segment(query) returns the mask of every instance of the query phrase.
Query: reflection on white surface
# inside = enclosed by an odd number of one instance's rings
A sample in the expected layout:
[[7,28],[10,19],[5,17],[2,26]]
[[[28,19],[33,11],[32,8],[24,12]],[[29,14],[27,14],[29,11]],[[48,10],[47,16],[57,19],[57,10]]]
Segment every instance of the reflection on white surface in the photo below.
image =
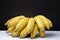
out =
[[60,40],[60,31],[46,31],[45,35],[46,34],[47,35],[43,38],[39,37],[39,33],[36,37],[37,38],[32,39],[29,37],[28,37],[21,39],[18,37],[14,37],[14,39],[11,35],[11,33],[6,33],[6,31],[0,31],[0,40]]

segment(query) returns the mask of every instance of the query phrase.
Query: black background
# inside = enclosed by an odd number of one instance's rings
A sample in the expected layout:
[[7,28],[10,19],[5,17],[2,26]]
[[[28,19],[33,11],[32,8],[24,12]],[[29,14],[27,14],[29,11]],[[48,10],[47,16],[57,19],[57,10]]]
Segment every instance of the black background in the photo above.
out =
[[9,19],[15,16],[19,15],[23,15],[27,16],[32,17],[36,15],[40,15],[40,14],[44,15],[48,18],[53,22],[53,28],[49,29],[52,30],[57,30],[55,31],[60,30],[60,2],[57,0],[4,0],[2,1],[0,6],[1,6],[0,19],[0,30],[6,30],[8,28],[4,26],[4,23]]

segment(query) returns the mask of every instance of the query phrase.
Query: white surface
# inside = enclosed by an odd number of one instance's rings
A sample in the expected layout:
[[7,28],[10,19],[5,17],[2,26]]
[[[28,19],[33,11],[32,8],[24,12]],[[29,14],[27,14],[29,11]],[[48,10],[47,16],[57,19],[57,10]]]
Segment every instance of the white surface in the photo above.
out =
[[18,37],[14,37],[14,39],[11,35],[11,33],[6,33],[6,31],[0,31],[0,40],[60,40],[60,31],[46,31],[45,35],[46,33],[46,37],[42,38],[37,35],[37,37],[33,39],[29,38],[31,37],[21,39]]

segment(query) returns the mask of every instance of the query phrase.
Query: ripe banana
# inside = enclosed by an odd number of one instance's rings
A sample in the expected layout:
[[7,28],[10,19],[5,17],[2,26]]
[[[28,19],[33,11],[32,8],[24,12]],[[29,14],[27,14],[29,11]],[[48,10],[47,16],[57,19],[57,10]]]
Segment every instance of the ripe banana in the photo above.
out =
[[[12,34],[13,37],[19,36],[20,31],[25,27],[25,25],[26,25],[29,19],[29,18],[24,18],[24,19],[21,19],[17,25],[16,27],[20,27],[20,29],[19,30],[15,29]],[[22,23],[21,25],[20,23]],[[22,20],[23,20],[23,21]],[[25,22],[24,22],[25,21]],[[24,24],[23,23],[24,23]],[[18,24],[19,24],[19,25]],[[24,25],[24,26],[23,26]]]
[[17,16],[8,20],[5,24],[7,26],[9,23],[17,18],[25,17],[22,15],[21,16]]
[[29,18],[25,18],[21,20],[16,26],[15,31],[21,31],[24,27],[25,29],[26,24],[27,25]]
[[53,26],[51,20],[47,18],[47,19],[49,23],[51,28]]
[[36,17],[34,17],[35,20],[37,24],[39,29],[39,33],[41,37],[44,37],[45,36],[43,32],[45,32],[44,24],[42,20],[40,18]]
[[17,31],[14,30],[12,33],[12,36],[15,37],[19,36],[19,33],[21,32]]
[[42,15],[38,15],[37,17],[38,17],[42,20],[44,24],[47,29],[50,29],[50,24],[46,17]]
[[20,21],[24,18],[19,19],[21,20],[17,19],[16,19],[11,22],[10,23],[8,26],[9,27],[7,31],[7,32],[11,32],[14,31],[15,27],[16,28],[17,23],[19,23],[19,21]]
[[20,21],[26,17],[22,17],[19,19],[17,18],[9,23],[8,26],[9,27],[17,25],[19,22]]
[[20,34],[20,38],[24,38],[25,37],[32,32],[33,28],[34,28],[35,22],[34,18],[30,18],[26,27],[22,30]]
[[45,31],[43,31],[39,30],[39,33],[41,38],[45,37]]
[[35,38],[37,34],[38,30],[38,27],[36,23],[35,24],[33,31],[32,31],[30,36],[31,38]]
[[39,18],[38,17],[34,17],[35,20],[38,26],[38,27],[41,31],[45,31],[44,25],[43,21]]
[[12,32],[14,31],[15,27],[10,27],[9,29],[8,27],[7,33]]

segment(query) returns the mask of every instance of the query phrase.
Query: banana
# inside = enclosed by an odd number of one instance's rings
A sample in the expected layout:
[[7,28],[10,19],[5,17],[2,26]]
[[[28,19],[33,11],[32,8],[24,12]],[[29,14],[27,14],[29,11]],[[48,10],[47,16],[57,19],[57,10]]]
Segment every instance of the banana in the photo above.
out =
[[[26,25],[29,19],[29,18],[25,18],[23,19],[17,24],[16,28],[18,27],[20,27],[18,28],[19,30],[15,29],[14,32],[12,34],[13,37],[19,36],[20,32],[25,26]],[[20,29],[19,28],[20,28]]]
[[47,19],[50,25],[51,28],[53,25],[50,19]]
[[17,18],[10,22],[7,27],[9,28],[10,27],[17,25],[19,22],[20,21],[26,17],[20,17],[22,18]]
[[45,37],[45,31],[43,31],[39,30],[39,33],[41,38]]
[[20,31],[27,25],[29,18],[25,18],[19,22],[16,26],[15,32],[16,31]]
[[38,27],[36,23],[35,22],[35,26],[32,32],[31,33],[30,37],[33,38],[35,38],[38,31]]
[[25,37],[32,32],[33,28],[34,28],[35,22],[34,18],[30,18],[26,27],[22,30],[20,34],[20,38],[24,38]]
[[35,20],[38,26],[38,27],[41,31],[45,31],[44,25],[41,19],[37,17],[34,17]]
[[5,24],[7,26],[9,23],[17,18],[25,17],[22,15],[21,16],[17,16],[8,20]]
[[14,32],[12,31],[16,28],[14,27],[10,27],[9,29],[8,27],[7,33],[12,32]]
[[38,15],[37,17],[38,17],[42,20],[44,24],[47,29],[50,29],[50,24],[46,17],[42,15]]
[[14,37],[20,36],[19,35],[20,32],[18,31],[13,31],[12,34],[13,38]]
[[34,17],[35,20],[38,26],[40,36],[43,37],[45,36],[43,32],[45,32],[44,24],[42,20],[40,18],[36,17]]

